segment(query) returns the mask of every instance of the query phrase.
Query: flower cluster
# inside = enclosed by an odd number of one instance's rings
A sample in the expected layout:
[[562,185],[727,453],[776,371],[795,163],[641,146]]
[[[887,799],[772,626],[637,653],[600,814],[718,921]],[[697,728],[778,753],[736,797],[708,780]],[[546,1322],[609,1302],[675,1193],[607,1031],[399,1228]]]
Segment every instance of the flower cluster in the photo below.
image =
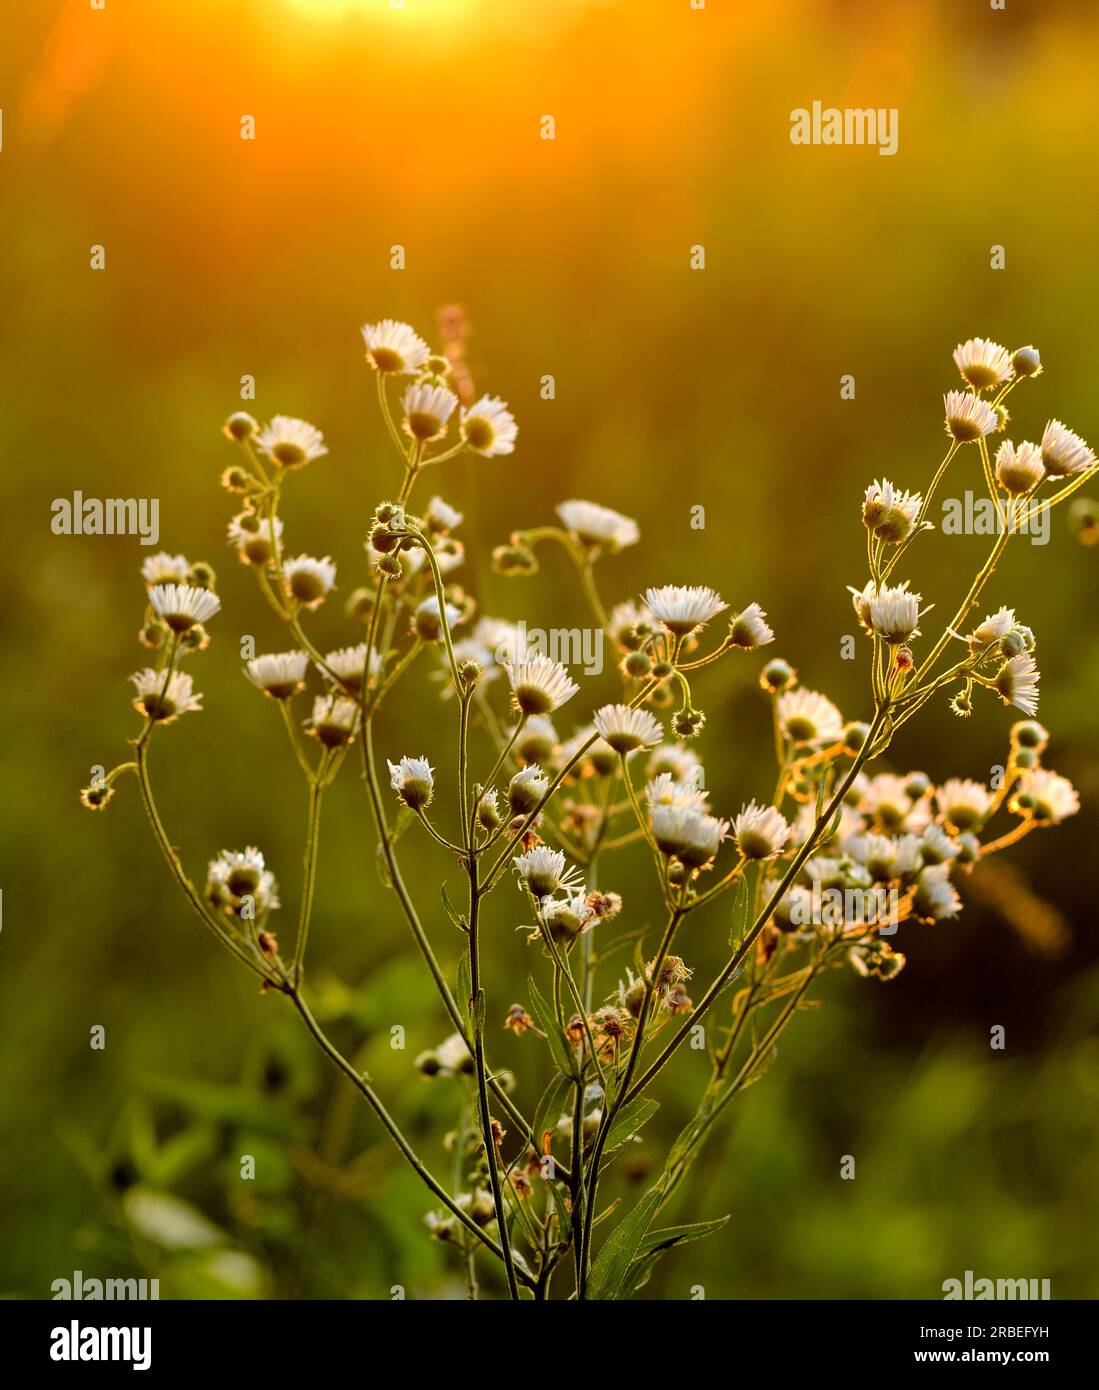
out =
[[[586,498],[561,501],[555,523],[516,530],[492,554],[501,574],[531,575],[547,541],[566,554],[595,628],[615,653],[610,690],[538,647],[524,623],[483,614],[455,578],[464,561],[461,513],[441,496],[413,504],[420,475],[464,451],[490,460],[515,451],[517,424],[503,400],[473,393],[453,315],[445,320],[437,353],[411,326],[386,318],[361,330],[385,439],[400,461],[399,487],[375,506],[360,556],[361,580],[345,597],[346,639],[327,653],[310,634],[315,613],[338,591],[333,557],[287,553],[282,505],[300,471],[329,457],[321,431],[299,418],[230,415],[223,431],[241,455],[221,476],[239,509],[228,524],[229,543],[250,571],[279,635],[269,650],[244,657],[252,707],[280,719],[309,797],[295,944],[285,956],[269,924],[281,901],[277,881],[258,848],[215,853],[201,890],[186,876],[154,798],[148,752],[160,729],[203,707],[186,664],[205,649],[221,604],[212,567],[163,552],[142,564],[146,606],[140,636],[152,664],[132,676],[141,723],[132,755],[80,793],[86,807],[103,810],[123,773],[135,773],[154,835],[177,884],[225,950],[293,1006],[325,1054],[356,1087],[438,1204],[426,1217],[431,1234],[458,1246],[468,1271],[478,1250],[496,1262],[509,1293],[546,1292],[568,1255],[575,1298],[629,1294],[645,1275],[644,1227],[618,1227],[615,1283],[596,1255],[596,1200],[608,1164],[652,1112],[645,1097],[706,1017],[715,1022],[711,1074],[694,1117],[647,1198],[650,1222],[672,1195],[727,1102],[760,1076],[807,989],[836,966],[888,981],[906,962],[893,937],[956,919],[977,865],[1080,809],[1072,783],[1046,764],[1050,737],[1038,720],[1037,638],[1012,607],[984,600],[1013,529],[1006,525],[950,618],[901,577],[947,470],[967,466],[998,509],[1058,506],[1098,471],[1093,450],[1057,419],[1037,442],[987,441],[1008,426],[1007,394],[1042,371],[1039,352],[971,338],[953,353],[964,387],[944,395],[948,451],[921,492],[875,478],[860,500],[867,573],[850,592],[867,659],[867,693],[852,719],[769,648],[776,636],[759,601],[734,607],[711,586],[659,582],[605,604],[605,574],[641,537],[638,520]],[[371,1083],[326,1035],[306,1000],[308,940],[316,896],[321,800],[357,746],[382,870],[439,997],[444,1041],[418,1052],[416,1072],[453,1085],[460,1122],[445,1181],[419,1158]],[[696,741],[707,724],[701,701],[712,670],[727,659],[750,665],[773,736],[777,780],[726,803],[712,796]],[[1017,711],[1005,763],[992,780],[895,770],[888,760],[899,730],[934,699],[967,717],[981,688]],[[390,745],[385,716],[395,690],[421,672],[442,694],[420,750],[444,727],[453,750],[405,752]],[[532,943],[530,1000],[504,1009],[481,937],[492,912]],[[706,985],[694,981],[684,923],[716,904],[735,924],[728,959]],[[488,1059],[502,1040],[490,1019],[528,1047],[545,1045],[555,1076],[540,1092]],[[442,890],[424,895],[399,864],[406,830],[445,865]],[[457,975],[440,965],[434,923],[440,897],[463,948]],[[633,967],[607,969],[619,948],[632,948]],[[466,889],[456,905],[446,885],[456,877]]]

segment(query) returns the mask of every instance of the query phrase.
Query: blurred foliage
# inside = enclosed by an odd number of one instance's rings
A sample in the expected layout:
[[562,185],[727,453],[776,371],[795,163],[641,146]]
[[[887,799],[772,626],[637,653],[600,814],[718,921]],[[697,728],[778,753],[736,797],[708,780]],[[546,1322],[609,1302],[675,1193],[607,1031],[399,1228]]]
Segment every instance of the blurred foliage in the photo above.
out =
[[[104,816],[88,816],[75,799],[91,765],[120,758],[133,728],[124,676],[141,663],[137,541],[51,536],[50,501],[73,494],[160,497],[161,544],[218,564],[225,607],[196,673],[207,711],[168,732],[157,751],[156,777],[169,828],[193,874],[223,845],[262,844],[293,903],[305,804],[276,721],[239,677],[238,637],[274,642],[274,625],[221,542],[229,509],[215,479],[230,457],[217,428],[253,374],[257,414],[298,413],[324,428],[332,454],[294,481],[290,544],[340,560],[342,595],[366,575],[361,542],[372,507],[393,483],[356,332],[361,321],[393,314],[428,330],[439,304],[468,305],[477,382],[511,401],[522,426],[515,460],[455,464],[437,487],[467,513],[465,581],[486,611],[558,623],[571,576],[553,563],[516,586],[488,573],[490,547],[567,496],[589,496],[638,516],[645,540],[602,575],[608,601],[662,582],[712,582],[733,604],[763,603],[785,655],[856,718],[864,711],[864,670],[837,658],[862,560],[856,501],[873,475],[918,487],[942,454],[939,394],[955,383],[949,349],[973,333],[1041,347],[1046,373],[1012,397],[1020,434],[1033,437],[1051,413],[1096,441],[1095,359],[1086,330],[1097,306],[1094,60],[1099,18],[1091,4],[863,4],[778,0],[693,10],[578,1],[552,9],[445,0],[406,9],[345,5],[321,24],[308,1],[90,7],[50,0],[5,16],[1,366],[6,391],[2,493],[10,598],[0,609],[5,659],[2,825],[0,1291],[40,1297],[70,1272],[148,1271],[169,1297],[462,1295],[459,1272],[423,1231],[424,1194],[275,998],[261,998],[200,933],[168,881],[129,785]],[[1045,950],[991,892],[973,898],[957,925],[902,933],[909,969],[886,987],[837,976],[785,1037],[780,1062],[744,1098],[672,1214],[678,1220],[733,1216],[724,1232],[667,1257],[645,1297],[930,1296],[961,1272],[1051,1278],[1054,1297],[1094,1295],[1098,968],[1089,862],[1097,802],[1095,560],[1056,512],[1051,545],[1011,552],[989,602],[1011,601],[1037,633],[1052,764],[1080,786],[1082,815],[1016,851],[1013,868],[1066,922],[1065,942]],[[426,1158],[442,1172],[457,1083],[421,1084],[410,1060],[446,1032],[392,900],[375,874],[366,805],[350,763],[326,806],[312,977],[340,1043],[356,1052]],[[749,659],[698,692],[710,718],[703,747],[714,804],[728,809],[769,786],[767,715]],[[1002,756],[1010,714],[987,704],[965,724],[935,705],[904,731],[897,766],[982,777]],[[900,153],[791,147],[788,112],[815,99],[900,108]],[[625,1196],[686,1120],[704,1080],[702,1057],[688,1054],[608,1196]],[[531,956],[494,901],[489,952],[490,1025],[520,993]],[[948,606],[986,543],[931,538],[913,569],[914,586]],[[418,753],[436,737],[437,691],[421,687],[385,715],[381,753]],[[493,1057],[524,1075],[523,1105],[538,1095],[524,1040],[493,1034]],[[444,859],[410,835],[402,845],[413,884],[436,885]],[[421,898],[449,967],[460,943],[430,885]],[[720,962],[725,931],[688,943],[700,978]],[[353,639],[333,604],[315,623],[322,647]],[[628,913],[640,859],[625,857],[619,875]],[[542,112],[557,114],[557,141],[536,138]],[[242,110],[257,115],[257,141],[238,139]],[[393,243],[407,246],[408,270],[388,269]],[[689,247],[706,245],[706,271],[688,270]],[[992,1025],[1007,1028],[1007,1052],[987,1048]],[[106,246],[107,270],[88,270],[91,245]],[[839,400],[841,374],[856,376],[856,401]],[[989,270],[991,245],[1006,247],[1007,270]],[[240,1180],[241,1155],[256,1157],[255,1182]]]

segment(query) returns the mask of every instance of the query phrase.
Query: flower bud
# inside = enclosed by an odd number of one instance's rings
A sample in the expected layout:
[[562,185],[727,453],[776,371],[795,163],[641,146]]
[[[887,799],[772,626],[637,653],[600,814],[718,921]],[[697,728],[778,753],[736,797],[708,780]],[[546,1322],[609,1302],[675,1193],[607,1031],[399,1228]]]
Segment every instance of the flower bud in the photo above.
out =
[[1022,377],[1030,377],[1038,375],[1042,370],[1039,350],[1029,345],[1016,350],[1012,357],[1011,364],[1016,375]]
[[792,687],[796,683],[797,674],[794,668],[786,661],[780,658],[776,658],[768,662],[764,668],[760,678],[761,687],[770,693],[777,694]]
[[523,546],[497,546],[492,553],[492,566],[498,573],[508,576],[534,574],[538,569],[538,562],[533,552]]
[[845,751],[853,755],[861,750],[869,733],[869,725],[863,722],[854,721],[847,724],[844,729],[843,736],[843,746]]
[[622,668],[625,674],[633,678],[641,678],[650,674],[653,668],[651,662],[644,652],[635,650],[629,652],[622,662]]
[[256,434],[259,428],[258,423],[252,416],[245,412],[235,412],[229,416],[223,427],[223,431],[227,437],[238,442],[244,441]]
[[1012,743],[1020,748],[1034,749],[1040,751],[1047,745],[1049,736],[1048,732],[1037,720],[1023,720],[1013,725],[1010,734]]
[[191,564],[187,577],[187,583],[197,588],[214,590],[216,585],[216,572],[208,562],[202,561],[197,561]]

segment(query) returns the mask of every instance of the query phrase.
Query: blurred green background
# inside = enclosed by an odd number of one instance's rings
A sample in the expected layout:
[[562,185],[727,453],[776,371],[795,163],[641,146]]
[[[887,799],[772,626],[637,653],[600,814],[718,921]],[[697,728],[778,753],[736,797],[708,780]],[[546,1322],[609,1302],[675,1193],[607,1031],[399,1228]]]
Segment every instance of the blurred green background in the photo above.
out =
[[[142,662],[137,539],[53,536],[50,502],[70,495],[160,497],[161,545],[217,564],[224,609],[193,672],[207,708],[156,739],[161,807],[193,877],[221,846],[262,845],[292,911],[300,878],[304,798],[275,715],[240,679],[238,636],[285,645],[222,538],[232,504],[216,483],[233,453],[218,432],[246,373],[257,380],[256,415],[299,414],[324,429],[331,455],[293,480],[288,544],[339,560],[341,596],[368,577],[361,544],[372,508],[395,484],[357,329],[366,319],[407,318],[431,338],[439,305],[466,305],[477,384],[511,402],[522,432],[513,458],[451,465],[430,482],[467,512],[465,582],[486,612],[553,626],[583,622],[569,572],[551,554],[533,581],[506,581],[488,571],[488,553],[514,526],[544,523],[562,497],[591,497],[639,518],[644,542],[600,569],[608,602],[660,583],[712,583],[732,605],[764,604],[784,655],[855,718],[866,713],[865,667],[838,659],[851,619],[846,584],[863,581],[860,491],[876,475],[919,488],[943,453],[940,393],[957,383],[949,351],[972,334],[1040,346],[1046,372],[1013,395],[1013,437],[1035,437],[1054,415],[1095,442],[1097,14],[1090,3],[839,4],[811,1],[519,4],[471,0],[130,3],[43,2],[6,13],[0,54],[5,554],[0,981],[0,1293],[44,1298],[54,1278],[141,1269],[162,1279],[162,1296],[426,1296],[462,1292],[446,1251],[423,1236],[424,1194],[288,1015],[213,946],[172,888],[129,783],[101,817],[77,803],[92,764],[118,762],[137,726],[125,677]],[[784,1038],[779,1064],[744,1098],[675,1210],[686,1220],[734,1214],[722,1235],[669,1256],[646,1297],[936,1297],[954,1275],[1050,1278],[1054,1297],[1096,1297],[1099,960],[1091,869],[1097,799],[1095,559],[1057,511],[1048,547],[1015,544],[990,594],[1037,630],[1051,763],[1081,788],[1082,814],[1012,852],[1017,879],[975,880],[958,923],[901,933],[909,968],[887,987],[836,974]],[[366,801],[350,761],[327,804],[311,971],[340,1041],[360,1057],[425,1157],[445,1165],[440,1138],[457,1113],[453,1083],[421,1084],[410,1060],[447,1031],[373,860]],[[708,785],[723,812],[770,787],[768,713],[748,658],[702,684]],[[893,749],[897,769],[983,778],[1003,759],[1011,713],[986,701],[965,724],[933,704]],[[899,152],[791,146],[788,113],[812,103],[899,108]],[[493,901],[487,943],[490,1023],[503,1017],[531,964],[506,887]],[[379,753],[447,755],[435,689],[422,681],[381,719]],[[984,557],[986,540],[933,537],[918,549],[913,585],[948,610]],[[681,1054],[633,1166],[657,1161],[696,1101],[706,1063]],[[403,850],[439,951],[453,966],[459,945],[436,897],[444,859],[409,834]],[[546,1075],[532,1039],[492,1032],[492,1056],[521,1073],[526,1108]],[[700,979],[720,963],[728,927],[717,913],[686,947]],[[322,650],[358,637],[333,603],[312,624]],[[612,870],[636,928],[641,859]],[[576,719],[614,692],[612,672],[576,698]],[[257,1155],[257,1182],[239,1180],[239,1154]],[[391,1025],[407,1028],[407,1051],[389,1049]],[[1006,1052],[988,1049],[992,1025],[1006,1027]],[[556,116],[556,141],[538,139],[542,115]],[[241,115],[255,115],[256,141],[239,139]],[[840,1181],[842,1155],[856,1157],[857,1180]],[[407,269],[388,268],[393,244],[406,247]],[[1052,906],[1042,928],[1027,892]]]

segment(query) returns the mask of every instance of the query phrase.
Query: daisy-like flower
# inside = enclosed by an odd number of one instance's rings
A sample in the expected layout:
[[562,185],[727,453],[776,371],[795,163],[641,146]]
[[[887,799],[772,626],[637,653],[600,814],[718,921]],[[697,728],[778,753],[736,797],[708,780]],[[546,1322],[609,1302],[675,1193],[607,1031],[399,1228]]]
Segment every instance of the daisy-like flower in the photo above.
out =
[[550,899],[542,902],[539,914],[554,940],[562,944],[567,944],[581,935],[598,919],[582,889],[563,899]]
[[830,744],[838,741],[843,735],[843,718],[837,707],[824,695],[804,688],[784,692],[778,699],[778,719],[784,735],[795,744]]
[[670,585],[646,590],[645,601],[655,620],[673,635],[685,636],[695,632],[728,606],[712,588]]
[[604,740],[616,753],[623,755],[640,748],[654,746],[660,742],[664,732],[660,723],[647,709],[633,708],[623,704],[608,704],[597,710],[594,716],[594,725]]
[[593,724],[576,730],[572,737],[559,747],[557,762],[558,767],[567,766],[579,759],[572,768],[570,776],[576,778],[590,775],[609,776],[618,771],[619,756],[598,733]]
[[898,489],[888,480],[874,481],[866,490],[863,507],[863,522],[877,537],[895,545],[906,539],[913,531],[922,503],[922,496]]
[[359,728],[360,710],[358,702],[338,695],[322,695],[315,698],[311,716],[306,726],[307,733],[318,740],[326,749],[342,748],[353,739]]
[[425,757],[416,758],[405,756],[396,764],[388,762],[391,786],[403,804],[413,810],[425,809],[431,803],[434,792],[433,770]]
[[999,421],[996,413],[988,403],[975,395],[958,391],[951,391],[944,396],[945,419],[945,429],[958,442],[970,442],[993,433],[998,427]]
[[251,920],[279,907],[277,883],[271,871],[266,868],[263,854],[256,847],[247,847],[243,852],[224,850],[209,863],[206,886],[206,897],[212,906],[231,915]]
[[362,327],[367,359],[373,368],[381,373],[414,374],[422,368],[430,355],[428,346],[409,325],[390,319],[385,319],[375,324],[367,324]]
[[129,677],[138,691],[133,703],[138,711],[156,722],[168,724],[184,713],[201,710],[201,694],[193,694],[193,678],[187,673],[175,671],[166,680],[164,672],[147,668]]
[[940,812],[948,828],[956,833],[972,830],[979,826],[988,813],[992,804],[992,795],[984,785],[970,779],[952,778],[943,783],[936,792],[936,801]]
[[475,1060],[467,1044],[459,1033],[449,1037],[435,1049],[434,1055],[442,1072],[449,1075],[472,1074],[475,1069]]
[[296,651],[261,655],[247,662],[245,672],[249,680],[267,696],[276,700],[287,700],[303,689],[305,675],[308,668],[309,658],[304,652]]
[[689,782],[701,788],[702,782],[702,765],[697,753],[681,744],[663,745],[653,750],[646,767],[646,776],[651,780],[663,773],[670,773],[678,782]]
[[498,792],[494,789],[490,789],[481,794],[476,807],[477,820],[481,828],[487,832],[492,832],[500,826],[502,819]]
[[753,650],[774,640],[774,634],[766,619],[766,614],[758,603],[753,602],[744,610],[731,618],[729,626],[729,640],[733,646],[746,650]]
[[1039,446],[1025,441],[1016,446],[1012,441],[1004,441],[997,452],[995,460],[995,476],[1008,494],[1014,497],[1028,493],[1042,481],[1046,472]]
[[297,468],[327,454],[328,449],[323,445],[323,434],[307,421],[277,414],[256,436],[256,444],[275,465],[287,469]]
[[659,773],[648,782],[645,789],[645,797],[651,813],[656,806],[669,806],[705,812],[709,809],[707,794],[692,782],[677,780],[672,772],[665,771]]
[[515,751],[524,763],[540,763],[551,758],[558,743],[557,733],[551,721],[547,717],[537,715],[528,718],[515,741]]
[[1005,348],[991,341],[981,338],[973,338],[956,347],[953,354],[954,361],[965,381],[977,391],[1003,384],[1011,379],[1014,374],[1011,357]]
[[242,512],[232,519],[228,526],[228,543],[236,548],[240,559],[243,563],[255,566],[263,566],[275,560],[282,541],[283,525],[281,518],[259,517],[253,512]]
[[458,402],[456,395],[444,387],[418,383],[408,386],[402,400],[404,411],[403,429],[414,439],[422,443],[431,442],[440,438],[445,434],[447,423]]
[[858,809],[873,823],[892,833],[903,829],[914,831],[922,830],[930,819],[930,810],[925,795],[913,795],[907,778],[884,772],[867,781],[861,792]]
[[286,561],[283,568],[286,590],[290,597],[303,607],[316,608],[322,603],[335,584],[336,566],[328,556],[319,559],[303,554]]
[[1080,436],[1055,419],[1047,423],[1041,443],[1041,458],[1047,473],[1055,477],[1069,476],[1091,467],[1096,461],[1095,453]]
[[1038,707],[1040,673],[1034,658],[1029,651],[1023,651],[1007,660],[1000,668],[993,679],[994,686],[1005,704],[1013,705],[1029,716],[1034,716]]
[[511,687],[514,707],[525,715],[548,715],[572,698],[580,687],[570,678],[564,666],[542,654],[527,659],[504,663],[504,669]]
[[970,652],[975,655],[987,649],[1004,638],[1016,625],[1015,611],[1004,606],[997,613],[990,615],[966,638]]
[[446,533],[458,527],[464,519],[462,514],[437,495],[431,498],[425,513],[425,518],[429,530],[435,533]]
[[687,807],[672,805],[657,805],[651,811],[651,822],[654,838],[658,847],[666,856],[676,858],[688,868],[701,868],[713,859],[729,832],[729,822]]
[[183,633],[217,613],[221,606],[220,599],[210,590],[183,584],[170,583],[154,585],[149,592],[149,600],[156,614],[177,634]]
[[368,645],[364,642],[354,646],[342,648],[328,653],[324,659],[326,668],[339,679],[343,686],[356,693],[361,692],[367,674],[372,680],[380,673],[383,663],[378,652],[368,651]]
[[888,882],[898,876],[896,865],[897,857],[897,841],[892,837],[872,832],[851,837],[844,845],[845,851],[865,868],[874,882]]
[[961,910],[961,900],[949,877],[950,866],[945,864],[923,868],[917,879],[913,902],[913,909],[916,915],[925,922],[935,922],[956,917]]
[[486,458],[513,453],[518,430],[514,417],[502,399],[486,394],[470,407],[462,409],[460,413],[459,433],[468,448]]
[[869,597],[869,617],[871,629],[891,645],[903,645],[919,633],[918,621],[927,609],[920,610],[921,595],[910,592],[906,582],[898,586],[876,589]]
[[535,810],[549,790],[549,780],[544,771],[537,764],[531,764],[515,774],[510,780],[507,793],[510,810],[514,816],[526,816]]
[[653,616],[646,607],[630,600],[614,606],[608,618],[608,630],[615,644],[628,650],[635,650],[641,645],[642,637],[639,629],[652,626],[654,622]]
[[[431,594],[418,605],[413,614],[413,629],[422,640],[432,642],[442,640],[444,617],[436,594]],[[445,605],[445,621],[447,629],[452,629],[462,615],[461,609],[448,601]]]
[[145,559],[141,568],[142,577],[147,587],[171,584],[184,584],[190,568],[188,560],[182,555],[171,556],[165,552],[159,552]]
[[733,834],[738,848],[742,856],[751,860],[771,859],[782,850],[789,837],[791,828],[779,811],[773,806],[760,806],[753,800],[736,816],[733,825]]
[[1079,797],[1073,785],[1067,778],[1046,769],[1035,768],[1024,771],[1020,777],[1010,803],[1010,807],[1017,815],[1027,811],[1036,821],[1056,824],[1079,811],[1080,805]]
[[556,508],[557,514],[573,539],[586,548],[615,554],[639,541],[640,531],[636,521],[612,509],[586,500],[570,499],[559,504]]
[[919,841],[920,854],[925,865],[936,865],[948,863],[957,857],[958,849],[956,842],[938,825],[931,824],[924,829]]
[[573,894],[579,887],[581,881],[577,870],[573,866],[566,867],[565,854],[540,844],[513,860],[520,882],[520,887],[529,889],[533,896],[539,899],[549,897],[560,889]]

